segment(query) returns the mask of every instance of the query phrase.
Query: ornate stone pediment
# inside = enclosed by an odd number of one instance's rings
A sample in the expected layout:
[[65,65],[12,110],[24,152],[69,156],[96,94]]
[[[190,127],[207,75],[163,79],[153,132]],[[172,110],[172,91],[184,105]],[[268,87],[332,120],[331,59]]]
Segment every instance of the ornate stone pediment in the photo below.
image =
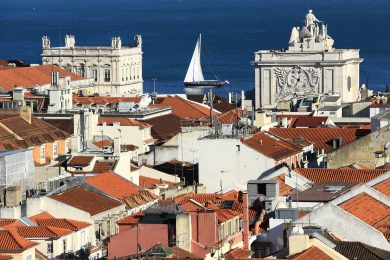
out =
[[308,94],[316,93],[319,85],[321,72],[319,68],[303,68],[300,66],[295,66],[291,68],[275,68],[275,74],[277,78],[277,92],[275,96],[275,102],[285,101],[291,99],[295,96],[307,95]]

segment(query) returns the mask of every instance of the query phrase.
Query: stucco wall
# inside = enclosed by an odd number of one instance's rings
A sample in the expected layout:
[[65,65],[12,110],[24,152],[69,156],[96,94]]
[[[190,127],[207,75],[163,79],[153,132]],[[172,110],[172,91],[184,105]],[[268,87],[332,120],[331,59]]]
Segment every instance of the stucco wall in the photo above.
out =
[[[199,142],[199,182],[206,186],[207,192],[216,192],[220,191],[220,183],[222,178],[222,186],[225,191],[232,187],[237,187],[242,186],[243,189],[246,189],[247,180],[259,178],[260,174],[274,167],[275,167],[275,161],[261,154],[241,143],[239,139],[201,139]],[[241,149],[239,151],[237,146]]]
[[[386,126],[378,131],[372,133],[352,143],[342,147],[333,152],[328,155],[328,168],[338,168],[344,165],[355,163],[363,165],[368,167],[373,168],[377,167],[381,165],[379,161],[376,162],[374,152],[382,150],[383,151],[385,142],[390,141],[390,126]],[[383,160],[382,163],[383,166]]]
[[123,230],[118,234],[109,238],[108,249],[108,259],[114,259],[114,256],[117,257],[133,255],[137,254],[137,243],[141,246],[142,251],[146,250],[157,243],[160,243],[164,245],[168,245],[168,225],[164,224],[139,224],[139,225],[127,230]]

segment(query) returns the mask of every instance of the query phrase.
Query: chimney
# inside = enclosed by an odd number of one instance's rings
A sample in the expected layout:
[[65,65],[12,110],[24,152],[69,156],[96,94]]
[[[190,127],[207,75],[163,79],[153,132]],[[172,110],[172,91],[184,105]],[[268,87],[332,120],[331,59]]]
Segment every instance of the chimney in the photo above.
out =
[[26,89],[22,87],[17,87],[12,90],[13,100],[24,101],[24,94],[26,91]]
[[59,72],[54,72],[54,70],[51,74],[51,86],[58,86],[59,74]]
[[232,94],[230,91],[228,94],[228,101],[230,105],[232,102]]
[[72,135],[71,138],[71,150],[72,154],[75,153],[79,152],[81,151],[81,147],[80,136],[78,135]]
[[31,107],[27,106],[22,106],[24,107],[21,107],[19,111],[20,113],[21,118],[25,120],[27,123],[31,124],[32,116],[32,114]]
[[248,197],[248,193],[249,192],[245,191],[243,193],[243,239],[244,249],[250,250],[249,249],[249,211],[248,206],[249,208]]
[[7,187],[5,191],[5,206],[10,207],[14,207],[20,205],[20,204],[22,201],[22,196],[21,187],[19,186],[9,186],[11,187]]
[[309,240],[309,236],[304,234],[304,232],[302,228],[300,227],[294,227],[291,235],[289,238],[289,255],[293,255],[301,252],[308,249],[310,246]]
[[119,137],[115,137],[114,140],[114,154],[120,154],[121,152],[121,139]]

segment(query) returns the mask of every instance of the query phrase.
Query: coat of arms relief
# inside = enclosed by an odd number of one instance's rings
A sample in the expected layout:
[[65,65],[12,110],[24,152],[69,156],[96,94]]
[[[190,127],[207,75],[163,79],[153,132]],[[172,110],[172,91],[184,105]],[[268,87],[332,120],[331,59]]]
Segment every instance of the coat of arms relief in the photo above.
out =
[[303,68],[300,66],[295,66],[291,68],[275,68],[275,74],[277,78],[277,92],[275,96],[275,102],[277,102],[289,100],[295,96],[300,96],[304,95],[311,94],[318,92],[318,87],[320,80],[321,70],[318,68]]

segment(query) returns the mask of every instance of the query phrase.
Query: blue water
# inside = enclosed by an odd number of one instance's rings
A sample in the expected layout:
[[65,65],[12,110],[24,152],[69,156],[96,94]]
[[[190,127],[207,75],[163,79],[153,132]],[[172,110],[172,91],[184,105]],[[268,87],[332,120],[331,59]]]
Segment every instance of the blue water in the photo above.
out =
[[121,36],[125,43],[130,42],[135,34],[143,34],[145,90],[150,92],[152,88],[152,78],[157,78],[157,92],[176,93],[183,91],[182,83],[199,33],[203,35],[203,53],[207,59],[202,61],[206,78],[212,78],[214,72],[222,79],[227,79],[232,83],[225,88],[216,91],[220,94],[224,94],[228,91],[248,90],[254,87],[254,71],[250,63],[254,58],[254,51],[261,49],[286,48],[292,26],[300,26],[309,6],[319,19],[329,23],[328,33],[335,39],[335,48],[359,48],[364,61],[361,67],[361,83],[368,81],[371,88],[382,89],[390,82],[390,0],[385,0],[238,0],[0,0],[0,59],[21,59],[31,63],[40,63],[41,36],[48,35],[51,39],[52,46],[57,46],[64,43],[64,34],[75,34],[77,45],[109,45],[112,36]]

